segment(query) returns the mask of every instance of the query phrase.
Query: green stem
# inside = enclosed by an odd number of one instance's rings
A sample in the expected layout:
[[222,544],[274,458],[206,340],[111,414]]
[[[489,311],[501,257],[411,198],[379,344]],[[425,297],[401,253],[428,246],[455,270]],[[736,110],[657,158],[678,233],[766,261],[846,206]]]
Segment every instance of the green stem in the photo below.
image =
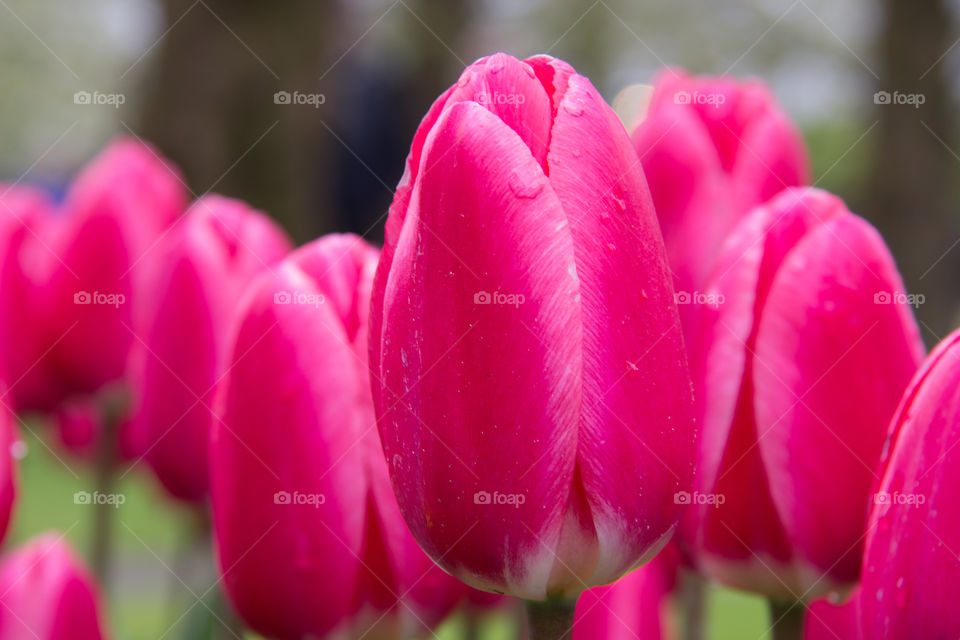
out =
[[528,617],[530,640],[571,640],[572,634],[576,601],[567,601],[549,600],[544,602],[527,601],[526,606]]
[[[112,521],[117,506],[110,501],[105,501],[98,504],[93,504],[94,512],[91,558],[92,569],[103,588],[107,590],[110,568]],[[97,444],[95,478],[95,491],[102,495],[108,495],[113,493],[116,480],[116,444],[117,416],[115,411],[109,409],[103,412],[103,422],[99,440]]]
[[805,607],[802,602],[790,601],[769,600],[769,605],[773,635],[774,640],[803,640],[804,628]]
[[683,640],[704,640],[704,612],[706,595],[705,580],[697,573],[690,571],[684,571],[682,586],[683,628]]

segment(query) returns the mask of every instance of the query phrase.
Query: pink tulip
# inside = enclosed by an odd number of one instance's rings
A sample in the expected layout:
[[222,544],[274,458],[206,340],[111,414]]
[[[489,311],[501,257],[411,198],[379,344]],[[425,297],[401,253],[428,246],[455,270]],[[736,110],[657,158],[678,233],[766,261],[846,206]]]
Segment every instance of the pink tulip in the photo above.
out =
[[800,134],[763,83],[756,80],[741,81],[728,77],[691,76],[680,70],[667,69],[658,74],[648,113],[631,135],[648,181],[678,290],[691,294],[704,288],[726,237],[752,208],[768,200],[784,188],[807,184],[810,176],[808,156]]
[[216,196],[208,196],[194,203],[184,218],[156,248],[159,271],[150,286],[151,303],[137,347],[141,349],[142,367],[137,376],[139,404],[134,436],[160,481],[171,494],[187,501],[205,499],[208,488],[207,446],[213,417],[212,408],[214,387],[224,372],[231,320],[241,295],[252,279],[288,254],[290,243],[286,236],[270,219],[240,202]]
[[878,490],[874,495],[865,551],[861,603],[865,639],[957,638],[960,634],[960,615],[954,590],[960,579],[960,526],[956,509],[957,497],[960,493],[960,449],[956,445],[960,438],[960,330],[949,336],[935,348],[905,394],[891,429],[893,443]]
[[[12,450],[17,438],[17,431],[14,425],[14,416],[11,410],[4,404],[0,402],[0,541],[6,535],[11,516],[16,492],[15,463]],[[0,389],[4,388],[0,384]]]
[[99,611],[99,596],[93,580],[74,555],[62,535],[50,532],[38,536],[4,558],[0,568],[0,640],[100,640],[106,636]]
[[449,572],[475,587],[530,599],[572,598],[587,587],[609,583],[655,555],[671,535],[681,512],[673,494],[690,488],[695,437],[689,379],[662,241],[640,167],[620,122],[586,78],[561,61],[543,55],[523,61],[499,54],[475,62],[433,105],[418,129],[387,220],[385,247],[376,277],[371,314],[371,364],[379,427],[402,514],[422,547]]
[[699,397],[702,432],[697,493],[690,495],[691,509],[682,529],[682,541],[704,571],[729,584],[779,598],[810,599],[857,581],[869,496],[887,427],[899,397],[925,354],[900,276],[880,235],[864,220],[848,212],[840,200],[818,189],[789,189],[749,215],[728,239],[707,293],[715,298],[704,309],[704,323],[691,341],[691,367]]
[[[106,418],[97,399],[89,396],[75,396],[64,401],[55,409],[52,415],[56,432],[60,442],[66,450],[77,457],[93,461],[97,456]],[[143,453],[141,445],[134,440],[136,433],[132,420],[128,415],[119,420],[114,438],[115,449],[113,453],[117,460],[135,460]]]
[[130,347],[134,339],[131,329],[148,294],[143,289],[154,243],[184,209],[184,190],[177,172],[157,156],[154,150],[136,141],[121,139],[112,144],[83,170],[71,186],[48,247],[54,256],[48,284],[36,294],[44,297],[46,308],[41,320],[47,324],[44,348],[50,350],[45,356],[66,393],[82,394],[97,391],[106,383],[119,379],[125,373]]
[[462,590],[422,553],[404,525],[392,492],[374,420],[366,362],[368,302],[378,252],[353,235],[330,235],[301,248],[253,283],[240,308],[235,342],[230,346],[228,372],[216,399],[221,420],[214,421],[211,445],[211,494],[218,555],[226,591],[235,608],[251,628],[271,638],[325,637],[339,631],[351,637],[389,637],[403,629],[436,623],[462,596]]
[[664,637],[669,616],[668,597],[675,578],[677,565],[676,558],[669,554],[660,553],[654,560],[610,585],[592,588],[584,592],[578,600],[572,638],[576,640],[658,640]]
[[43,328],[45,314],[39,291],[49,277],[56,256],[49,245],[54,216],[54,205],[43,192],[29,187],[0,185],[0,310],[0,374],[10,382],[7,392],[0,400],[6,405],[17,410],[45,409],[54,405],[64,394],[45,354],[50,346]]
[[834,604],[825,599],[821,599],[811,603],[805,616],[804,631],[804,640],[863,640],[860,624],[860,601],[859,590],[855,590],[845,603]]

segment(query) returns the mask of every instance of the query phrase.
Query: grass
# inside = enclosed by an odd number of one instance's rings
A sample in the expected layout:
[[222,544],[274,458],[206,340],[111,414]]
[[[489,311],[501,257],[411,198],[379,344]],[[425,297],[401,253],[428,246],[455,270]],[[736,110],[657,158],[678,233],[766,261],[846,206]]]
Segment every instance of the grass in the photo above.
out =
[[[180,640],[211,637],[202,631],[221,629],[209,610],[218,611],[216,577],[205,542],[196,539],[197,519],[182,505],[172,502],[145,471],[124,466],[117,492],[123,494],[126,501],[115,511],[112,544],[115,556],[111,594],[107,606],[112,637],[125,640]],[[18,495],[11,529],[4,544],[7,550],[48,529],[63,532],[79,555],[88,560],[91,546],[93,507],[74,503],[75,491],[94,491],[90,465],[51,445],[40,424],[23,431],[28,453],[20,462]],[[708,640],[768,639],[768,614],[763,599],[711,585],[707,595]],[[479,626],[479,640],[502,640],[514,638],[516,615],[507,608],[486,617]],[[454,640],[464,637],[466,620],[457,614],[436,630],[438,640]]]

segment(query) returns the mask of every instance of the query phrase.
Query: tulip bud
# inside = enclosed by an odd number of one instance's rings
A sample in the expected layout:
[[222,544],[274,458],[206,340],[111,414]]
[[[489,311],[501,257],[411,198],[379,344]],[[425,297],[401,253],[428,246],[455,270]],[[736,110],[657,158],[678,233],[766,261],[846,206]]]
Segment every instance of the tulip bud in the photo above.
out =
[[213,392],[224,371],[232,316],[246,286],[256,275],[278,261],[291,249],[288,238],[269,218],[240,202],[213,195],[199,199],[156,249],[158,273],[150,288],[151,302],[140,341],[142,368],[136,378],[140,406],[134,424],[135,438],[162,484],[173,496],[186,500],[204,500],[208,490],[207,448],[213,416],[212,410]]
[[401,512],[420,544],[446,570],[473,586],[533,600],[574,597],[587,587],[609,583],[655,555],[672,534],[681,509],[674,495],[690,488],[695,437],[689,379],[663,245],[640,167],[622,125],[588,80],[561,61],[543,55],[523,61],[499,54],[475,62],[431,108],[418,129],[386,223],[386,242],[376,277],[371,312],[371,370],[380,432]]
[[18,411],[43,410],[53,407],[64,394],[59,381],[52,371],[50,359],[45,356],[50,346],[44,329],[45,313],[38,293],[49,278],[56,257],[49,245],[54,216],[54,205],[43,192],[29,187],[0,185],[0,311],[0,374],[11,383],[2,401]]
[[94,581],[76,558],[61,534],[51,532],[36,537],[4,558],[0,566],[0,640],[99,640],[106,636],[99,611],[99,596]]
[[816,189],[789,189],[749,215],[729,238],[708,291],[715,303],[704,305],[704,320],[691,341],[691,368],[697,390],[702,430],[697,492],[690,497],[692,508],[682,528],[681,540],[704,572],[733,586],[763,593],[777,599],[809,599],[852,584],[858,578],[869,494],[888,424],[903,390],[922,359],[924,350],[900,275],[881,237],[866,221],[848,212],[840,200]]
[[183,187],[177,171],[159,158],[154,150],[134,140],[120,140],[115,142],[82,171],[71,186],[49,247],[55,258],[49,282],[43,293],[47,307],[45,314],[47,359],[67,393],[91,393],[125,373],[138,307],[147,295],[143,288],[152,246],[183,210],[184,200]]
[[821,599],[811,603],[806,613],[804,625],[804,640],[862,640],[863,636],[860,624],[860,592],[857,588],[849,597],[846,602],[835,604],[826,599]]
[[463,592],[421,552],[403,523],[392,492],[374,420],[366,360],[368,301],[378,252],[353,235],[331,235],[300,248],[253,283],[240,308],[234,343],[229,348],[229,368],[216,399],[220,420],[214,421],[211,442],[211,495],[218,556],[227,595],[241,616],[253,629],[272,638],[328,637],[328,633],[341,632],[354,637],[392,637],[416,623],[432,624],[446,614]]
[[871,498],[872,509],[865,548],[863,579],[860,600],[864,638],[871,640],[896,640],[918,638],[952,638],[960,636],[960,615],[953,590],[960,580],[957,552],[960,547],[960,528],[957,521],[956,503],[960,490],[960,449],[956,445],[960,437],[960,331],[955,331],[934,349],[904,395],[891,428],[892,447],[877,491]]
[[[678,290],[692,294],[704,287],[727,235],[752,208],[768,200],[784,188],[808,184],[810,173],[808,155],[799,132],[762,82],[754,80],[740,81],[726,77],[691,76],[680,70],[666,69],[657,76],[647,115],[631,134],[648,182]],[[689,309],[681,308],[682,318]]]
[[[16,485],[14,455],[14,447],[17,441],[17,430],[14,425],[15,418],[13,413],[5,403],[0,403],[0,541],[5,536],[10,520],[16,493]],[[5,388],[0,384],[0,391]]]
[[578,600],[572,638],[576,640],[659,640],[670,635],[665,634],[665,622],[669,620],[668,596],[675,579],[677,564],[673,554],[661,553],[654,560],[610,585],[592,588],[584,592]]

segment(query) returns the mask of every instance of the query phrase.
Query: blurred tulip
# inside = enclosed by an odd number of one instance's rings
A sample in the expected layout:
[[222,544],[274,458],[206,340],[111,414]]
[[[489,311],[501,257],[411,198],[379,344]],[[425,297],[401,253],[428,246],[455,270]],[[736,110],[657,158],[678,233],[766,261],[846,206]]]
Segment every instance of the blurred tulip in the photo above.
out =
[[681,510],[673,494],[690,488],[695,437],[689,379],[662,241],[643,176],[623,126],[589,82],[565,63],[543,55],[523,61],[499,54],[475,62],[434,104],[419,127],[387,220],[385,247],[376,278],[371,313],[371,364],[379,426],[401,510],[415,537],[431,557],[469,585],[533,600],[573,597],[589,586],[609,583],[655,555],[673,532]]
[[[17,440],[17,430],[14,424],[15,417],[8,407],[0,402],[0,541],[4,538],[9,525],[16,493],[16,484],[14,455],[13,448]],[[0,385],[0,391],[4,387]]]
[[45,325],[44,352],[37,354],[53,371],[65,395],[91,393],[124,374],[133,337],[131,331],[146,295],[143,286],[151,255],[152,245],[183,210],[185,197],[178,173],[156,155],[154,150],[136,141],[123,139],[113,143],[84,169],[71,186],[49,241],[49,250],[53,257],[48,283],[36,293],[44,298],[45,310],[38,319]]
[[235,343],[230,346],[228,372],[216,399],[221,420],[214,421],[211,444],[211,494],[218,555],[226,592],[243,619],[255,630],[271,638],[325,637],[335,631],[367,638],[396,637],[412,626],[437,623],[464,593],[423,554],[404,525],[392,492],[374,420],[365,353],[369,295],[378,252],[353,235],[330,235],[301,248],[254,282],[241,305]]
[[892,447],[878,490],[871,501],[873,505],[865,550],[861,603],[865,639],[960,638],[960,613],[953,590],[960,581],[960,522],[955,508],[960,490],[960,413],[960,330],[949,336],[935,348],[905,394],[892,427]]
[[[54,411],[52,416],[59,441],[67,451],[77,457],[93,461],[98,453],[98,448],[105,425],[106,418],[97,398],[86,396],[75,396],[64,401]],[[116,429],[113,455],[116,460],[134,460],[143,452],[133,440],[134,433],[131,417],[122,417]]]
[[860,624],[860,592],[857,588],[844,604],[833,604],[826,599],[822,599],[812,602],[809,607],[805,618],[804,633],[804,640],[863,640]]
[[139,406],[134,427],[134,438],[164,487],[175,497],[187,500],[204,500],[208,491],[207,447],[213,418],[212,407],[214,389],[224,370],[231,324],[241,294],[256,275],[284,257],[291,248],[286,235],[269,218],[238,201],[208,195],[195,203],[180,223],[156,247],[158,271],[150,286],[151,304],[144,322],[142,368],[136,376]]
[[75,557],[62,535],[51,532],[37,536],[22,547],[10,553],[0,565],[0,640],[99,640],[106,636],[99,611],[99,597],[96,586],[86,570]]
[[[727,235],[752,208],[770,199],[784,188],[808,184],[810,176],[808,154],[799,132],[764,84],[757,80],[740,81],[729,77],[691,76],[680,70],[669,69],[659,72],[646,116],[631,134],[645,173],[662,230],[671,268],[676,276],[676,288],[691,295],[704,288]],[[681,307],[682,318],[689,311]]]
[[0,373],[10,382],[7,394],[0,398],[5,405],[18,411],[50,408],[64,395],[59,382],[53,373],[50,361],[45,355],[50,346],[43,328],[45,317],[40,292],[56,259],[49,244],[54,217],[54,205],[44,193],[31,187],[0,184],[0,300]]
[[881,237],[866,221],[848,212],[839,199],[816,189],[787,190],[746,218],[725,244],[704,308],[704,324],[691,341],[691,368],[698,394],[702,433],[697,492],[688,497],[692,504],[679,537],[704,572],[733,586],[767,594],[774,599],[809,599],[850,585],[858,579],[869,495],[888,425],[903,390],[924,356],[924,350],[900,275]]
[[630,573],[611,585],[595,587],[584,592],[578,600],[572,638],[576,640],[657,640],[670,635],[665,633],[669,620],[668,597],[675,580],[677,564],[672,554],[661,554],[648,564]]

